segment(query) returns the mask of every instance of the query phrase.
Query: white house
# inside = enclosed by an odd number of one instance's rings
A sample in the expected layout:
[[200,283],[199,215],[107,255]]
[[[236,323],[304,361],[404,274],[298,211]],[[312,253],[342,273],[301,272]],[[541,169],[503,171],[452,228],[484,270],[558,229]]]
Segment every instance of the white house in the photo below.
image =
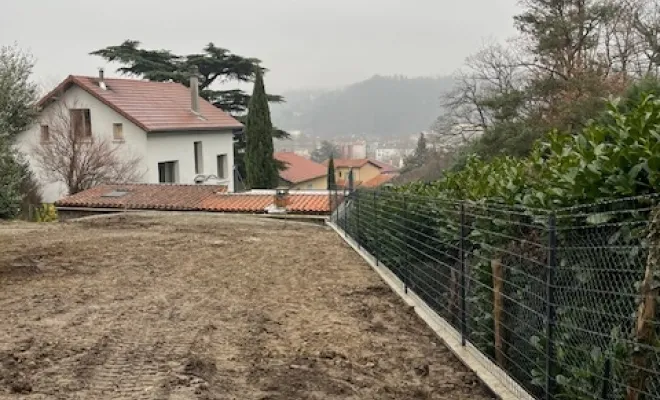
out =
[[[101,71],[98,77],[70,76],[40,100],[40,122],[18,136],[17,145],[39,177],[43,174],[33,157],[35,146],[48,139],[49,131],[48,121],[52,120],[53,113],[64,108],[70,115],[71,119],[89,134],[101,137],[124,149],[123,153],[140,159],[140,183],[170,183],[193,184],[202,177],[217,176],[216,183],[225,185],[233,192],[233,134],[242,129],[241,124],[228,114],[198,96],[197,77],[191,78],[191,90],[178,83],[123,79],[106,79]],[[68,194],[65,186],[61,183],[46,182],[42,180],[42,195],[45,202],[53,202]]]

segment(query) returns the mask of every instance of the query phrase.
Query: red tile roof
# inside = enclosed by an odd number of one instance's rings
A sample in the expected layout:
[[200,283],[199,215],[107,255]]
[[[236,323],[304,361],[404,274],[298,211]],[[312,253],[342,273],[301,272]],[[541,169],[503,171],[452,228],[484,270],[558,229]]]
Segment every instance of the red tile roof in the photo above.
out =
[[[244,213],[265,213],[267,207],[271,206],[274,202],[274,196],[270,194],[254,194],[249,193],[243,193],[220,195],[204,200],[204,206],[206,211],[234,212]],[[330,212],[329,197],[328,193],[311,194],[290,192],[287,207],[287,211],[294,214],[327,214]]]
[[[206,185],[147,184],[111,184],[101,185],[64,198],[56,202],[56,206],[61,207],[123,208],[138,209],[181,210],[181,211],[198,210],[202,207],[202,203],[209,197],[226,192],[226,186]],[[125,195],[117,197],[106,196],[113,191],[127,191]]]
[[[360,168],[371,161],[368,159],[334,159],[334,166],[344,168]],[[324,165],[328,165],[329,160],[324,161]]]
[[391,164],[376,160],[372,159],[369,160],[369,161],[379,167],[383,173],[390,173],[397,172],[399,169]]
[[[338,178],[335,182],[338,188],[348,188],[349,184],[348,185],[348,180],[343,178]],[[354,181],[353,184],[353,188],[356,188],[362,185],[362,181]]]
[[[383,172],[388,173],[392,172],[396,172],[398,169],[390,164],[367,158],[362,159],[335,159],[334,162],[335,167],[348,168],[360,168],[368,163],[370,163],[375,166],[379,168]],[[323,164],[327,166],[329,160],[325,160]]]
[[[110,208],[138,210],[202,211],[248,213],[267,213],[266,209],[274,203],[274,193],[268,193],[264,191],[228,194],[225,186],[205,185],[136,184],[113,184],[99,186],[64,198],[56,202],[56,206],[62,208]],[[299,193],[292,191],[289,195],[287,211],[296,214],[328,214],[330,210],[328,193],[324,191],[317,193],[309,191],[303,191]],[[124,195],[116,197],[107,197],[111,192],[126,191]]]
[[381,174],[365,182],[360,186],[365,187],[371,187],[371,188],[380,186],[385,183],[397,176],[396,174],[388,173],[381,173]]
[[238,129],[243,126],[231,116],[200,97],[199,102],[200,114],[196,114],[191,111],[191,98],[190,89],[181,84],[172,82],[157,82],[129,79],[104,79],[107,89],[102,89],[99,85],[99,79],[94,77],[76,76],[71,75],[38,102],[38,106],[43,107],[73,85],[78,86],[147,132],[164,131],[200,130]]
[[327,167],[323,165],[291,152],[279,152],[274,154],[275,159],[276,159],[287,164],[288,168],[284,171],[280,171],[280,177],[287,182],[296,183],[300,183],[324,176],[327,174]]

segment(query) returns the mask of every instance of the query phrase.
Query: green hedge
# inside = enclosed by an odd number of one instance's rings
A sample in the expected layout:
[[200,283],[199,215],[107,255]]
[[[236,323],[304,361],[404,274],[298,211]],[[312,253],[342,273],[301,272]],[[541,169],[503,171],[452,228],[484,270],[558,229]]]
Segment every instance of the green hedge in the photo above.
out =
[[[362,190],[354,194],[347,208],[344,222],[349,233],[397,274],[445,318],[457,327],[456,274],[459,267],[460,206],[466,207],[466,251],[471,284],[468,289],[469,339],[486,354],[494,358],[491,260],[499,259],[507,268],[505,325],[510,326],[508,354],[513,360],[504,368],[531,392],[540,395],[544,388],[545,345],[543,313],[545,309],[542,280],[546,270],[549,214],[556,214],[558,247],[557,304],[556,369],[551,372],[558,385],[558,398],[587,400],[603,389],[604,379],[610,380],[611,398],[622,398],[630,369],[628,365],[634,346],[632,334],[638,284],[644,271],[647,226],[652,196],[604,203],[606,199],[651,195],[660,192],[660,99],[648,94],[622,106],[614,101],[609,104],[608,112],[577,135],[553,131],[537,144],[528,158],[498,157],[487,162],[471,156],[462,170],[448,172],[434,183],[415,183],[374,192]],[[647,391],[660,395],[658,376],[651,374]]]

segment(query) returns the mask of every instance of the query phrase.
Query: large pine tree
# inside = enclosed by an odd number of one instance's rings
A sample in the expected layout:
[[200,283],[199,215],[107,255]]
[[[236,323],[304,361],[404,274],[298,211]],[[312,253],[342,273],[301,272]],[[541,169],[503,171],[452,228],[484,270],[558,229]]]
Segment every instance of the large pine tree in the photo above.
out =
[[279,180],[279,175],[276,161],[273,156],[274,151],[272,134],[273,130],[267,96],[265,90],[263,79],[263,73],[260,68],[257,68],[253,94],[249,102],[245,133],[246,137],[246,147],[245,162],[248,186],[252,189],[267,189],[276,187]]

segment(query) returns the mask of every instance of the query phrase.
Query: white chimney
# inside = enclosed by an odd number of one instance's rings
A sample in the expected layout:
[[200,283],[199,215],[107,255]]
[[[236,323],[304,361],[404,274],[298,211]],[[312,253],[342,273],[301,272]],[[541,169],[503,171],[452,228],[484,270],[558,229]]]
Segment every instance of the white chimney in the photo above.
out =
[[104,70],[103,68],[99,68],[99,86],[102,90],[106,90],[107,88],[106,84],[104,80]]
[[199,114],[199,91],[198,70],[196,66],[191,70],[190,80],[191,102],[191,109],[194,113]]

